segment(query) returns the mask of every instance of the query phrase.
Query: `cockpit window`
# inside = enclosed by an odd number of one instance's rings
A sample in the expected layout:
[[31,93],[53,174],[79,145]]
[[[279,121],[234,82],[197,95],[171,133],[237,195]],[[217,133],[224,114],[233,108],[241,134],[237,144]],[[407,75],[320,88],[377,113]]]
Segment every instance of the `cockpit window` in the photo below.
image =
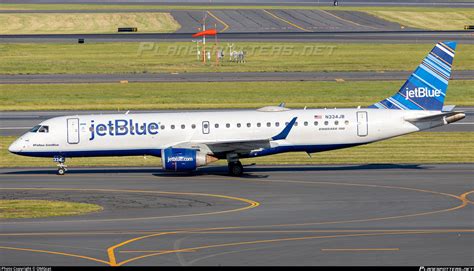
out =
[[28,131],[34,133],[40,132],[38,133],[48,133],[49,131],[49,126],[44,126],[46,125],[40,126],[42,125],[39,125],[35,126]]
[[41,128],[39,128],[38,132],[41,133],[48,133],[49,131],[49,126],[41,126]]
[[37,132],[40,128],[42,126],[39,125],[37,125],[35,126],[29,130],[29,132],[33,132],[33,133]]

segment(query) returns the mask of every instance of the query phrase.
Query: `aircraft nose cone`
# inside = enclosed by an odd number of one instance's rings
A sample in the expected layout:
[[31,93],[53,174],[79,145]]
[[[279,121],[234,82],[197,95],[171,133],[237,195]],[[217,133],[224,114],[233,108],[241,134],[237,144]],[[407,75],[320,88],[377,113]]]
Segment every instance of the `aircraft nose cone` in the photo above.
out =
[[10,146],[9,145],[8,151],[12,153],[17,153],[21,151],[22,149],[22,145],[20,139],[15,140]]

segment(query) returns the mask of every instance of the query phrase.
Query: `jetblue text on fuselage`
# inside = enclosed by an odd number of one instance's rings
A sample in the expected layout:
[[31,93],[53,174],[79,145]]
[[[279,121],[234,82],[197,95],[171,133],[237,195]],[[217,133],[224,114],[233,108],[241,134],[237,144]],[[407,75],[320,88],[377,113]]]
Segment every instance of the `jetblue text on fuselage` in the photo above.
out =
[[159,124],[154,122],[147,123],[145,122],[135,122],[131,119],[127,120],[123,119],[118,119],[114,120],[110,120],[106,123],[102,123],[96,124],[94,120],[91,121],[91,125],[90,130],[91,134],[89,140],[93,140],[98,136],[114,136],[137,135],[154,135],[158,134],[158,130]]
[[426,87],[417,87],[419,88],[410,89],[406,88],[406,95],[405,99],[407,100],[410,98],[415,98],[440,97],[442,93],[441,90],[437,89],[429,89]]

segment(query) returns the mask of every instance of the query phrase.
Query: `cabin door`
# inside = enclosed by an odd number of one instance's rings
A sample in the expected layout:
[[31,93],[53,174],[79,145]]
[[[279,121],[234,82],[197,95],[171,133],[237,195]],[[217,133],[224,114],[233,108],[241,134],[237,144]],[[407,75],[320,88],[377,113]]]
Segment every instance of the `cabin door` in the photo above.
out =
[[80,139],[79,132],[79,119],[77,118],[70,118],[68,119],[67,120],[67,139],[69,144],[78,144]]
[[367,112],[363,111],[359,111],[361,112],[357,112],[357,132],[358,136],[363,137],[367,136],[368,134],[368,123]]

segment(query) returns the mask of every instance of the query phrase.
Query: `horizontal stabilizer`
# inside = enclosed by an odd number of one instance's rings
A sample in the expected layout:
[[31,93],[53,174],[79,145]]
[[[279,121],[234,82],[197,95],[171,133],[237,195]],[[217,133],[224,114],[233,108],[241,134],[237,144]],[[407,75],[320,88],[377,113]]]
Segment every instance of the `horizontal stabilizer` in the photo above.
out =
[[443,105],[442,112],[449,112],[453,111],[456,106],[457,105],[445,105],[444,107]]

